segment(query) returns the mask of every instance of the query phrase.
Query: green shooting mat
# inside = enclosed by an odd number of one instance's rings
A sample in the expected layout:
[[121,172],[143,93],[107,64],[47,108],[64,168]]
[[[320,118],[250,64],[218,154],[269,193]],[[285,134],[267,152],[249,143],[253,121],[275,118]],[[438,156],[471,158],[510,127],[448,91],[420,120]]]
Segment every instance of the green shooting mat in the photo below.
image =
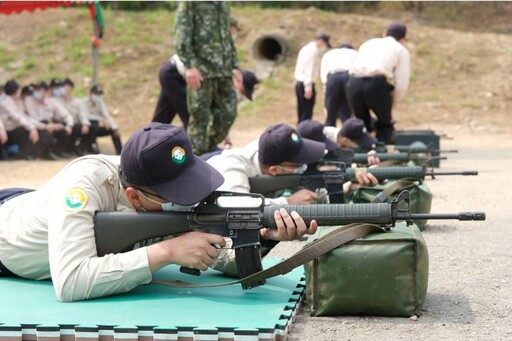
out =
[[[268,279],[266,285],[244,291],[239,284],[222,287],[204,288],[177,288],[154,284],[140,286],[128,293],[107,297],[77,302],[58,302],[51,281],[35,281],[12,278],[0,278],[0,340],[125,340],[284,340],[289,329],[300,307],[305,284],[303,267],[299,267],[285,275]],[[187,275],[180,272],[177,266],[168,266],[156,272],[153,279],[170,279],[198,283],[216,283],[232,280],[213,270],[208,270],[198,277]],[[277,263],[280,259],[263,259],[264,268]]]

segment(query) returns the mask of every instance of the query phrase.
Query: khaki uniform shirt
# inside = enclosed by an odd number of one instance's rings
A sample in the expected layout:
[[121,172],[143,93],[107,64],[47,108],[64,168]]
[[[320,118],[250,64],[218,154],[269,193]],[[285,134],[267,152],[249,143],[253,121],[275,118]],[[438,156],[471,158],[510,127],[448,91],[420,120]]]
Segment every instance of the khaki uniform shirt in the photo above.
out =
[[38,280],[51,278],[58,298],[63,301],[74,301],[129,291],[138,285],[150,282],[152,278],[145,247],[128,252],[97,257],[93,223],[93,218],[96,211],[119,211],[135,210],[125,196],[120,183],[118,172],[120,157],[99,155],[79,158],[70,163],[38,190],[11,199],[0,207],[0,261],[10,270],[21,277]]
[[109,111],[103,99],[100,99],[100,102],[98,103],[93,102],[89,97],[85,97],[87,98],[82,99],[83,104],[87,114],[88,119],[97,121],[101,122],[102,120],[106,120],[110,126],[111,130],[117,130],[118,126],[111,116],[110,117]]
[[3,123],[7,131],[11,131],[17,128],[22,127],[29,131],[36,128],[37,124],[26,115],[20,108],[15,100],[10,96],[6,96],[0,103],[0,119]]
[[[262,175],[258,157],[258,144],[259,140],[255,140],[242,148],[236,148],[224,150],[221,154],[211,157],[207,162],[223,175],[225,182],[217,189],[223,191],[229,191],[246,193],[250,193],[249,177]],[[265,204],[288,204],[286,197],[279,197],[277,198],[265,198]]]
[[32,118],[38,121],[44,121],[57,123],[61,123],[69,127],[73,127],[74,123],[73,118],[69,112],[53,98],[44,98],[43,102],[39,102],[31,96],[25,97],[25,108],[28,115]]
[[84,106],[84,103],[77,98],[73,97],[68,101],[61,97],[56,99],[71,115],[73,118],[74,124],[80,124],[90,126],[90,122],[87,116],[87,112]]

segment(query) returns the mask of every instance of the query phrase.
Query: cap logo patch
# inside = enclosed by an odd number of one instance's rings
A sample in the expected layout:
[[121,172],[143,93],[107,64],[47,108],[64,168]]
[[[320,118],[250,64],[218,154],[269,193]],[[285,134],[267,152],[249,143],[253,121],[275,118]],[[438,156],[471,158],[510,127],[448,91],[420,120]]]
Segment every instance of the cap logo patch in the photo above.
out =
[[176,146],[172,149],[171,154],[172,160],[174,163],[181,164],[185,162],[186,160],[186,153],[184,149],[180,146]]
[[88,201],[88,197],[84,190],[80,188],[72,188],[67,194],[65,198],[65,206],[66,210],[71,211],[78,211],[84,208],[85,208],[86,205]]
[[299,143],[300,142],[300,138],[296,133],[292,133],[291,136],[292,141],[296,143]]
[[365,135],[367,132],[367,131],[366,127],[363,127],[362,131]]

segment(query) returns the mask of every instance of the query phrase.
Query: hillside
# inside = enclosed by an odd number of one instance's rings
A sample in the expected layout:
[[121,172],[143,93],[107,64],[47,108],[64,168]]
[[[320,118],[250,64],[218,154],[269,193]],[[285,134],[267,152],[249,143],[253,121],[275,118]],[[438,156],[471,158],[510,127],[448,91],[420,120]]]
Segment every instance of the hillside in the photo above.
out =
[[[470,25],[452,25],[458,28],[445,28],[450,19],[449,13],[431,20],[402,10],[397,6],[388,6],[373,14],[343,14],[321,11],[314,8],[303,10],[280,10],[251,7],[233,7],[232,14],[240,22],[242,29],[236,42],[242,68],[254,69],[253,44],[261,35],[276,32],[286,39],[289,49],[283,62],[275,66],[272,76],[259,85],[253,102],[243,102],[232,133],[235,144],[240,145],[257,136],[265,126],[277,122],[296,123],[296,104],[294,94],[293,70],[298,49],[319,32],[328,32],[336,43],[348,41],[357,46],[369,38],[378,36],[391,20],[403,20],[408,26],[408,47],[411,52],[413,70],[410,89],[404,102],[399,105],[394,114],[398,129],[419,128],[431,128],[473,144],[482,144],[486,135],[506,135],[512,125],[508,112],[512,103],[512,58],[512,35],[472,29]],[[106,89],[105,98],[126,137],[134,130],[150,121],[159,91],[158,71],[163,62],[173,53],[172,36],[174,13],[162,10],[143,12],[104,10],[106,33],[100,49],[99,83]],[[44,79],[69,76],[77,83],[77,94],[85,95],[91,83],[92,67],[90,35],[92,29],[87,8],[70,8],[41,11],[0,17],[0,31],[4,34],[0,44],[0,82],[14,77],[23,84]],[[322,103],[324,98],[320,95],[317,99],[314,118],[323,121]],[[498,13],[496,17],[497,32],[503,32],[503,17]],[[474,138],[474,133],[483,138],[478,140]],[[473,6],[488,6],[482,2]]]

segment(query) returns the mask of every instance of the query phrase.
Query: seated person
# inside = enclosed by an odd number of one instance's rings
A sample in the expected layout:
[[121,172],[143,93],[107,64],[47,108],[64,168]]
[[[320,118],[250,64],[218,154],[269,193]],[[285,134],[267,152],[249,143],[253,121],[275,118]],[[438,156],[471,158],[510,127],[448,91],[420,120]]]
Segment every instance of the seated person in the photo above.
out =
[[0,102],[0,118],[1,119],[7,134],[7,146],[12,145],[17,145],[17,153],[11,157],[18,159],[32,160],[39,157],[46,159],[56,159],[56,157],[51,157],[50,151],[52,144],[52,137],[46,125],[27,116],[23,111],[22,103],[20,100],[21,91],[20,86],[15,80],[9,80],[4,86],[5,96]]
[[50,158],[69,157],[64,151],[64,147],[68,145],[74,125],[72,115],[56,101],[51,95],[50,88],[46,82],[42,81],[32,86],[35,88],[31,96],[27,96],[24,102],[27,115],[44,127],[53,137],[53,143],[49,154]]
[[[182,129],[168,124],[153,123],[132,133],[120,156],[106,155],[91,155],[73,160],[51,179],[37,190],[24,193],[11,189],[0,191],[0,277],[15,276],[37,280],[51,279],[58,299],[62,301],[76,301],[126,292],[140,285],[151,283],[154,272],[167,265],[174,264],[203,271],[216,262],[232,256],[233,251],[229,249],[218,249],[213,245],[226,246],[226,241],[222,236],[196,231],[187,233],[126,252],[98,257],[93,226],[95,212],[132,211],[152,212],[166,210],[170,204],[193,205],[207,197],[223,183],[223,176],[193,153],[190,140]],[[316,233],[317,225],[313,219],[308,227],[298,214],[281,209],[274,216],[278,229],[260,229],[261,239],[274,241],[300,239],[303,235]],[[171,151],[176,149],[181,152],[178,156],[170,157]]]
[[88,117],[90,124],[90,131],[88,137],[84,139],[84,144],[85,152],[96,154],[100,152],[97,146],[96,138],[98,137],[110,135],[115,148],[116,153],[120,155],[122,148],[122,144],[117,124],[110,115],[108,108],[102,98],[104,91],[100,86],[96,85],[91,87],[88,97],[83,99],[83,101]]

